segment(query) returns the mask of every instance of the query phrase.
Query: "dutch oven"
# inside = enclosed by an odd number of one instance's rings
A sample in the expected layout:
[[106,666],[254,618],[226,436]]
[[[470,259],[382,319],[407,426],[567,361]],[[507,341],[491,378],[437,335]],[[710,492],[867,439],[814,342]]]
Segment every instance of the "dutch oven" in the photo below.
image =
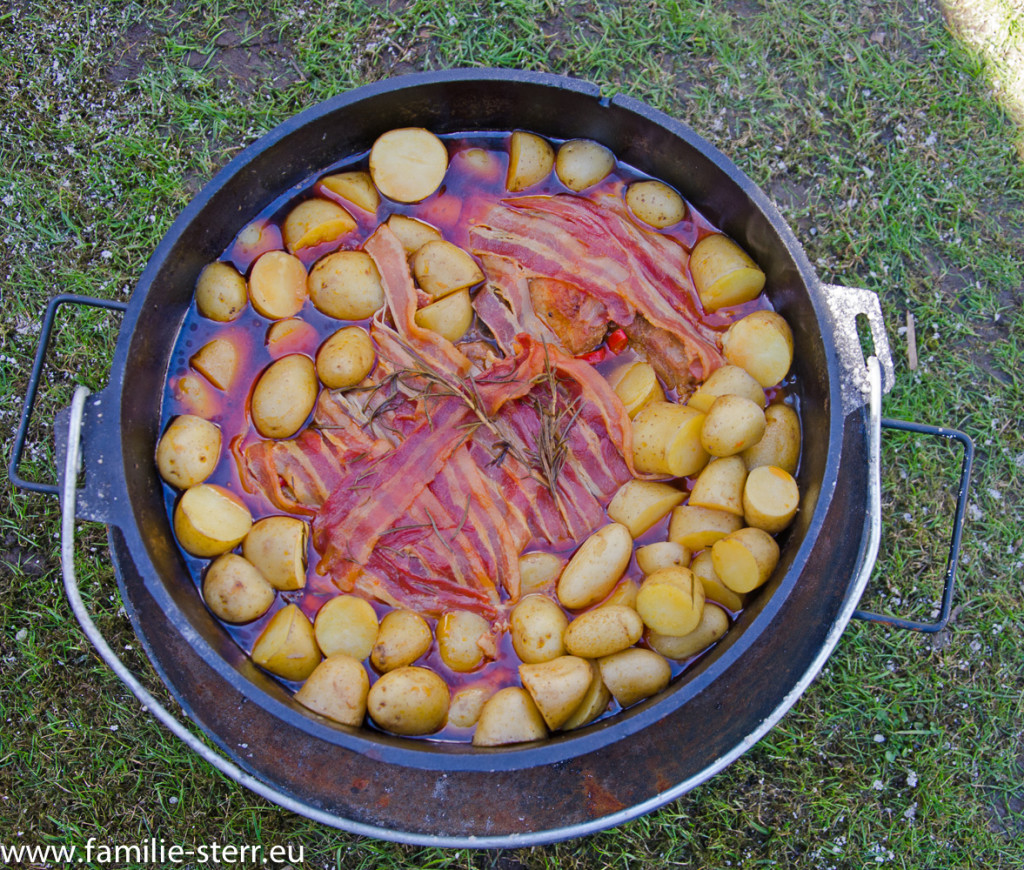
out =
[[[880,534],[879,459],[881,393],[891,387],[893,371],[877,298],[865,291],[822,284],[792,233],[766,195],[727,158],[684,125],[626,96],[603,97],[594,85],[549,75],[501,70],[451,70],[384,81],[340,95],[295,116],[242,152],[211,181],[177,219],[152,256],[125,311],[108,387],[86,399],[83,390],[62,417],[58,447],[67,467],[61,490],[65,512],[63,553],[69,597],[91,641],[154,713],[222,771],[280,805],[337,828],[391,840],[430,845],[512,846],[545,843],[610,827],[662,806],[709,778],[753,745],[788,710],[820,670],[855,611],[875,559]],[[219,256],[250,218],[280,196],[347,155],[366,152],[379,134],[402,126],[423,126],[439,134],[524,128],[554,139],[592,138],[610,147],[619,159],[673,185],[713,222],[743,245],[767,273],[767,294],[794,330],[796,399],[802,419],[804,445],[798,478],[802,500],[796,522],[782,539],[782,559],[772,579],[718,645],[658,696],[591,726],[535,744],[492,749],[408,739],[329,723],[304,711],[276,681],[255,667],[204,606],[175,542],[154,455],[169,360],[201,267]],[[219,756],[170,718],[116,660],[87,617],[74,584],[72,540],[75,516],[105,523],[122,600],[150,660],[182,708],[227,757]],[[75,297],[59,297],[50,304],[11,469],[12,480],[25,484],[16,473],[49,328],[58,305]],[[958,543],[970,456],[970,440],[948,429],[928,430],[963,442],[965,459],[953,546]],[[866,318],[875,351],[865,359],[856,319]],[[74,470],[80,452],[85,474],[77,491]],[[947,611],[955,557],[947,570]]]

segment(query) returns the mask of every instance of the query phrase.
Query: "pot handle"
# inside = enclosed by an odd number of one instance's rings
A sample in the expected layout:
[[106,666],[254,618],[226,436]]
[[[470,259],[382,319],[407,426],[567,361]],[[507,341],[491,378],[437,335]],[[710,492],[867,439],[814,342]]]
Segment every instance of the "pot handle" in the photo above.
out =
[[958,430],[890,419],[882,419],[882,428],[912,432],[959,442],[963,448],[963,457],[950,546],[943,586],[942,598],[937,620],[932,623],[912,620],[860,610],[854,612],[854,617],[867,621],[883,623],[898,628],[935,634],[945,628],[950,616],[956,569],[958,562],[974,455],[974,444],[969,436]]

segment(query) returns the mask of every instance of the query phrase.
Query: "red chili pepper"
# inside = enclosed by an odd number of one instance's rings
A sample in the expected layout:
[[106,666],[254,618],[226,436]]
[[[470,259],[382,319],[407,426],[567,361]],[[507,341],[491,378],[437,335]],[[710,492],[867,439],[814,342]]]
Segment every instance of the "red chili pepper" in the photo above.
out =
[[603,348],[598,348],[598,349],[586,354],[578,356],[577,358],[592,365],[595,365],[605,360],[608,355],[608,351]]
[[607,347],[612,353],[618,355],[628,346],[628,338],[624,330],[620,327],[611,332],[607,338]]

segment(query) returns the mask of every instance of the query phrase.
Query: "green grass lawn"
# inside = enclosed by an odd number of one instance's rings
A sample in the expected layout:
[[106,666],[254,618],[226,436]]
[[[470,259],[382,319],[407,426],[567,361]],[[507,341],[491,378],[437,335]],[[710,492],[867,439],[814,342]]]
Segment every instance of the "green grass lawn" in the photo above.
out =
[[[302,845],[308,868],[788,867],[1017,868],[1024,866],[1024,433],[1024,168],[1016,150],[1021,134],[994,99],[983,61],[953,38],[934,2],[771,1],[578,3],[534,0],[309,4],[294,2],[10,3],[0,10],[0,429],[5,468],[45,305],[60,291],[126,300],[162,234],[194,195],[234,154],[291,115],[343,90],[392,75],[455,66],[510,66],[574,75],[648,102],[680,119],[725,152],[775,200],[824,281],[866,287],[880,295],[896,363],[896,385],[885,401],[885,415],[964,429],[976,440],[978,454],[951,625],[930,637],[854,622],[821,676],[775,729],[739,761],[680,800],[620,828],[558,845],[494,853],[421,849],[368,840],[318,827],[228,783],[161,729],[97,659],[75,625],[61,591],[56,500],[0,488],[0,844],[169,842]],[[928,618],[942,572],[958,463],[956,452],[891,434],[884,450],[885,538],[865,607]],[[78,383],[103,387],[116,338],[116,316],[87,311],[61,318],[23,470],[26,476],[52,480],[52,420]],[[77,567],[89,603],[116,648],[164,699],[120,605],[102,526],[80,524]],[[909,368],[907,314],[913,314],[919,365]],[[1024,40],[1018,17],[1009,38]]]

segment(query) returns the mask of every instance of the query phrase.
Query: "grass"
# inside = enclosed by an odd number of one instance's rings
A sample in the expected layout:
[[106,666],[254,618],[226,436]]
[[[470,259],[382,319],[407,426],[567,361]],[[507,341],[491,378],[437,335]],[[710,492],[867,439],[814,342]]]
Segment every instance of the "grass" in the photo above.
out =
[[[615,830],[549,847],[490,853],[421,849],[365,840],[317,827],[225,782],[157,726],[98,661],[72,622],[60,590],[56,506],[48,497],[0,489],[0,843],[142,842],[302,844],[307,867],[381,868],[858,867],[1009,868],[1024,866],[1024,667],[1021,663],[1024,481],[1022,299],[1024,283],[1024,169],[1015,149],[1021,133],[993,97],[983,58],[953,37],[936,4],[756,0],[578,3],[541,0],[345,3],[321,10],[293,2],[131,3],[17,4],[0,13],[0,426],[6,464],[44,308],[58,291],[127,299],[153,248],[183,206],[231,156],[290,115],[340,91],[393,74],[458,65],[515,66],[581,76],[672,113],[727,153],[776,200],[824,280],[868,287],[881,298],[897,365],[897,384],[884,403],[888,416],[963,428],[979,448],[951,625],[938,636],[912,635],[858,622],[850,626],[822,676],[770,734],[726,771],[671,805]],[[865,606],[928,618],[938,590],[958,458],[948,447],[889,434],[885,449],[886,538]],[[30,478],[52,477],[51,421],[79,381],[97,389],[106,382],[116,315],[80,312],[61,317],[22,471]],[[168,698],[145,661],[118,599],[101,526],[80,524],[77,565],[88,602],[105,633],[158,696]],[[906,313],[915,315],[919,366],[908,369]]]

